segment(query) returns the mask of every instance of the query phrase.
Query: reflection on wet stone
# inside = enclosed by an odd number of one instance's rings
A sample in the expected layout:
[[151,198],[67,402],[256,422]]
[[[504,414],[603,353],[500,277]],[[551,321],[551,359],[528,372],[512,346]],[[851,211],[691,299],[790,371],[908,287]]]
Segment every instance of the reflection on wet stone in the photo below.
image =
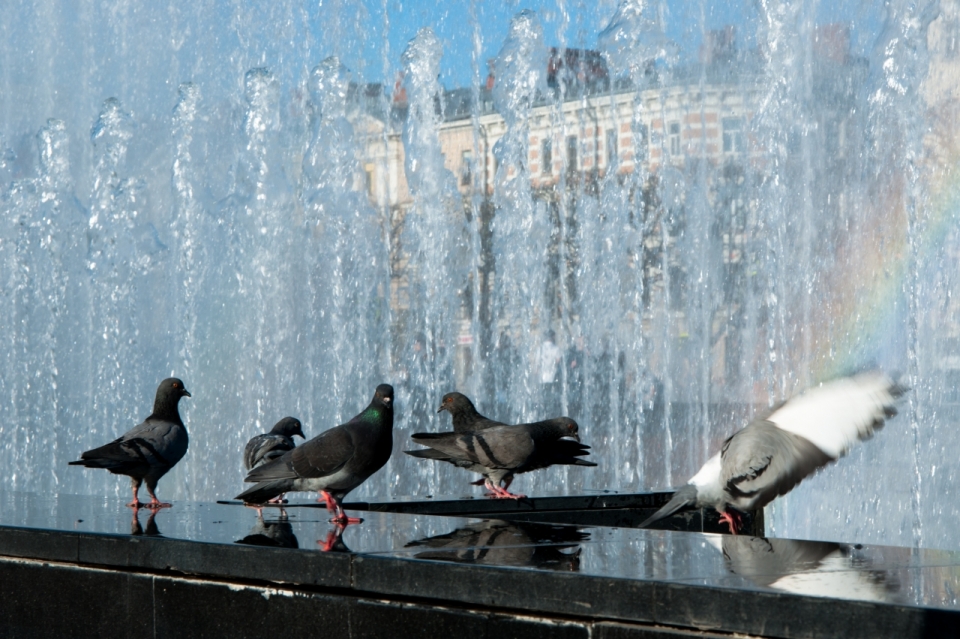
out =
[[709,540],[722,551],[728,569],[758,585],[797,594],[875,601],[896,601],[900,587],[895,572],[875,569],[870,558],[857,547],[837,543],[749,537],[724,536]]
[[588,540],[590,535],[577,527],[523,522],[512,523],[498,520],[486,520],[458,528],[449,533],[409,542],[405,547],[424,547],[432,549],[416,553],[416,558],[475,564],[510,566],[528,566],[555,570],[578,571],[580,564],[580,542]]
[[258,546],[292,548],[299,548],[298,540],[288,519],[284,517],[274,521],[269,521],[257,516],[256,523],[246,536],[235,543]]
[[353,551],[345,544],[342,538],[343,533],[346,528],[336,524],[327,534],[326,538],[322,540],[317,540],[317,544],[322,552],[336,552],[349,553]]
[[[231,575],[233,561],[245,580],[264,570],[264,577],[283,582],[317,578],[341,588],[352,579],[349,560],[318,563],[305,574],[300,568],[322,559],[323,551],[355,554],[359,574],[390,591],[406,592],[407,571],[396,563],[411,560],[410,571],[437,577],[436,569],[465,570],[471,580],[500,579],[492,571],[501,566],[550,583],[550,573],[571,572],[609,584],[614,591],[652,581],[677,587],[676,593],[693,586],[702,597],[730,597],[748,607],[757,591],[774,591],[794,595],[820,598],[825,606],[841,606],[850,601],[894,604],[894,613],[916,606],[954,614],[960,607],[960,552],[843,544],[580,525],[363,511],[366,522],[341,529],[330,524],[324,507],[314,502],[292,502],[286,506],[287,518],[279,517],[277,508],[265,509],[266,520],[240,505],[179,502],[176,508],[155,512],[139,510],[133,515],[114,499],[64,495],[53,497],[0,491],[0,549],[42,559],[62,560],[76,556],[76,533],[82,535],[85,557],[128,567],[132,556],[147,570],[170,567],[161,547],[177,548],[173,564],[190,571],[204,564],[203,556],[231,558],[227,563],[216,563],[213,574]],[[135,551],[116,540],[131,535],[153,535],[158,546],[141,546]],[[280,564],[263,565],[255,554],[285,547]],[[373,558],[385,559],[392,577],[374,578]],[[516,513],[523,516],[556,515],[557,511],[547,508]],[[233,556],[221,546],[244,545],[248,550]],[[596,606],[589,594],[568,594]],[[427,562],[448,564],[429,568],[413,567]],[[35,529],[41,534],[25,535],[24,529]],[[182,543],[202,542],[191,550]]]
[[[155,520],[159,510],[149,509],[142,509],[134,508],[131,524],[131,535],[137,536],[141,535],[152,536],[160,536],[161,534]],[[146,524],[146,528],[142,527],[139,519],[139,515],[142,510],[147,510],[149,514]]]

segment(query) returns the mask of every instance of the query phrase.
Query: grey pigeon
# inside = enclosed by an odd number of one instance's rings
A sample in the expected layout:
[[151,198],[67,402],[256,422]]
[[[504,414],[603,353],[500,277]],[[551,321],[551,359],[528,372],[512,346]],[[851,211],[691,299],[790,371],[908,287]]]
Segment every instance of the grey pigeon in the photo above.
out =
[[389,384],[380,384],[377,388],[372,400],[364,410],[348,422],[326,431],[273,461],[254,468],[244,481],[257,483],[236,497],[246,503],[261,504],[283,493],[297,491],[318,491],[330,511],[336,513],[332,521],[343,526],[361,521],[345,516],[342,507],[342,500],[348,493],[385,465],[392,451],[393,405],[394,390]]
[[882,427],[885,419],[896,415],[894,403],[906,390],[881,373],[873,371],[835,380],[811,389],[777,406],[764,417],[755,420],[725,441],[720,452],[713,456],[687,484],[676,492],[668,503],[639,526],[645,527],[686,507],[714,507],[735,535],[741,523],[737,511],[744,512],[761,508],[778,496],[785,494],[815,470],[845,455],[856,442],[870,438],[875,430]]
[[441,404],[437,412],[446,411],[450,413],[454,432],[459,433],[473,432],[496,426],[502,426],[506,424],[485,417],[478,412],[469,398],[458,392],[451,392],[444,395],[441,400]]
[[[444,395],[441,399],[441,403],[438,413],[445,411],[450,412],[454,433],[465,433],[478,431],[497,426],[506,426],[507,424],[486,418],[478,412],[470,399],[458,392],[451,392]],[[467,461],[444,458],[434,457],[474,472],[483,473],[483,468]],[[474,485],[483,485],[485,480],[481,479],[470,483]]]
[[[158,480],[182,459],[188,449],[188,433],[178,411],[178,404],[182,396],[192,396],[185,388],[183,382],[176,378],[169,378],[162,381],[157,389],[153,412],[140,424],[109,444],[82,453],[80,460],[68,463],[92,468],[104,468],[115,474],[131,476],[133,499],[127,506],[137,508],[144,506],[151,508],[171,507],[169,503],[160,502],[155,493]],[[152,501],[143,505],[138,498],[139,488],[144,480]]]
[[286,452],[294,449],[296,445],[293,437],[298,435],[305,440],[300,421],[293,417],[285,417],[274,425],[269,433],[257,435],[249,440],[245,447],[244,454],[244,466],[248,470],[277,459]]
[[418,433],[410,436],[418,443],[428,446],[428,450],[409,450],[404,452],[412,456],[449,462],[470,471],[482,474],[491,497],[521,499],[524,495],[508,493],[508,489],[514,475],[558,464],[592,466],[597,465],[578,458],[587,454],[588,447],[579,443],[578,423],[569,417],[560,417],[543,421],[512,426],[494,426],[477,432],[463,433]]

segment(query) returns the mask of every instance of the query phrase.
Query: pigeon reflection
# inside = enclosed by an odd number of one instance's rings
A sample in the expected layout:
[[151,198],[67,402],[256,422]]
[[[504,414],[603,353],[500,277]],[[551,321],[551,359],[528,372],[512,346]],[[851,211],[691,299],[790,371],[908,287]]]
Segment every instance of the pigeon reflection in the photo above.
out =
[[857,547],[835,543],[722,535],[722,539],[711,539],[711,543],[720,550],[730,571],[748,579],[757,585],[796,594],[885,602],[895,600],[900,585],[893,574],[872,569],[872,562],[857,551]]
[[343,552],[347,553],[352,552],[342,539],[342,535],[346,528],[346,525],[335,524],[333,529],[329,530],[324,540],[317,540],[317,544],[319,545],[322,552]]
[[149,513],[145,529],[141,524],[139,520],[140,512],[145,509],[136,508],[132,508],[133,513],[131,525],[131,535],[136,536],[144,535],[147,536],[160,536],[161,534],[156,523],[155,519],[160,509],[148,509]]
[[292,548],[299,548],[298,540],[293,531],[292,526],[285,516],[277,520],[268,520],[258,517],[254,526],[245,537],[236,541],[235,543],[249,545],[269,547]]
[[526,566],[563,571],[578,571],[580,564],[580,542],[589,539],[589,534],[573,526],[523,522],[509,522],[497,520],[485,520],[455,529],[449,533],[409,542],[405,547],[423,547],[429,549],[417,553],[414,557],[459,563],[504,566]]

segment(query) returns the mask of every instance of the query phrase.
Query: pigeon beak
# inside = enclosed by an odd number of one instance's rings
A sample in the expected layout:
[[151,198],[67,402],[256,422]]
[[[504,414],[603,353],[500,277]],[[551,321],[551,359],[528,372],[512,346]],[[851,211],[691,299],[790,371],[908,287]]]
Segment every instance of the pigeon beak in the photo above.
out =
[[580,444],[581,440],[578,433],[574,433],[571,437],[573,439]]
[[182,392],[183,396],[190,397],[192,397],[191,393],[184,388]]
[[446,408],[442,405],[438,408],[437,413],[443,412],[445,409]]

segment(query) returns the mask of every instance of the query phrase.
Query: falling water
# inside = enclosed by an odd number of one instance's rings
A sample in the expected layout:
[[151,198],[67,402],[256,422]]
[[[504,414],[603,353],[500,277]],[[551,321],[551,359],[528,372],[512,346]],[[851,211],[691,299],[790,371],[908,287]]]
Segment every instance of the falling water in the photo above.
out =
[[[952,96],[950,57],[960,34],[937,3],[896,3],[825,21],[826,5],[773,1],[742,7],[743,20],[728,30],[706,0],[693,11],[637,0],[588,7],[560,1],[507,18],[478,3],[422,15],[406,44],[381,46],[414,19],[384,2],[274,3],[267,7],[82,2],[69,8],[51,0],[9,12],[2,26],[0,81],[0,312],[6,330],[0,345],[0,398],[9,418],[0,425],[0,485],[5,489],[118,495],[127,489],[112,476],[65,467],[76,455],[119,434],[145,416],[160,378],[179,374],[194,396],[181,404],[191,435],[190,453],[160,486],[167,499],[232,497],[240,488],[239,451],[247,439],[290,413],[313,435],[356,414],[381,380],[397,387],[397,453],[358,497],[471,493],[462,473],[403,456],[411,432],[445,429],[448,417],[434,413],[443,392],[461,389],[490,417],[517,422],[564,411],[577,418],[599,468],[543,471],[517,480],[527,494],[661,488],[684,481],[728,435],[756,412],[811,383],[867,365],[903,371],[912,393],[882,433],[772,507],[768,520],[777,535],[955,547],[946,499],[960,476],[953,451],[960,330],[955,319],[957,231],[954,140],[920,104],[937,90]],[[463,92],[451,91],[445,65],[462,54],[461,39],[470,45],[473,76]],[[542,383],[541,349],[550,330],[562,354],[554,386]]]

